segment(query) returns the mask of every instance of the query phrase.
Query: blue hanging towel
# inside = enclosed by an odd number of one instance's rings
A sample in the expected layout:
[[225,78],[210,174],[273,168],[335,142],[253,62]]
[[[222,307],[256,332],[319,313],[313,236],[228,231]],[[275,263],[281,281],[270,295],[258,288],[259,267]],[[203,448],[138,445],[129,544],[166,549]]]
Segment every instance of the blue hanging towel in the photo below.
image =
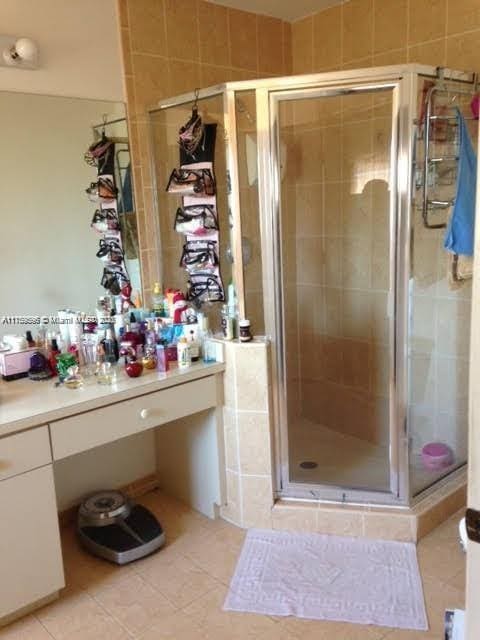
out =
[[459,141],[459,156],[456,194],[452,212],[445,235],[444,246],[448,251],[460,255],[472,256],[474,244],[475,211],[476,189],[477,160],[463,115],[457,106],[456,110],[457,114]]

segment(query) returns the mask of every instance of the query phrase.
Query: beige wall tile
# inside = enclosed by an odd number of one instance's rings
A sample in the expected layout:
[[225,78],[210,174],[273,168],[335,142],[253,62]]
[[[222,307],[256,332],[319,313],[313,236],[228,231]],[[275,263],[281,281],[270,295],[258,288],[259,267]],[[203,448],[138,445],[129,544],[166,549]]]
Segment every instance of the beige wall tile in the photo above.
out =
[[407,47],[399,49],[392,51],[388,51],[384,53],[373,55],[373,66],[385,66],[401,64],[407,62]]
[[406,47],[407,41],[407,30],[408,4],[407,0],[375,0],[374,5],[374,45],[373,50],[375,54],[382,53],[394,49],[400,49]]
[[313,18],[310,16],[292,23],[292,57],[293,73],[307,73],[313,71]]
[[268,386],[267,363],[267,349],[265,344],[255,344],[245,345],[235,344],[236,378],[237,402],[237,409],[241,410],[256,411],[268,411]]
[[324,180],[327,182],[335,182],[342,180],[342,162],[343,164],[341,127],[337,126],[328,126],[323,133],[323,150],[322,167]]
[[228,9],[229,23],[230,52],[231,60],[232,67],[254,71],[258,70],[257,18],[258,17],[254,14],[234,9]]
[[303,505],[293,505],[280,502],[276,502],[272,510],[272,525],[274,529],[307,532],[312,533],[317,532],[317,523],[318,505],[315,503]]
[[[168,80],[168,63],[166,59],[138,53],[134,53],[132,57],[133,61],[134,84],[135,98],[135,116],[146,118],[147,108],[151,106],[162,98],[167,97],[169,89]],[[163,70],[159,74],[159,68]]]
[[292,56],[293,52],[292,41],[292,27],[291,23],[283,22],[283,73],[287,75],[292,73]]
[[439,66],[445,64],[446,60],[446,52],[445,39],[444,38],[434,41],[408,47],[408,62]]
[[203,64],[201,66],[201,87],[207,87],[222,83],[227,82],[231,79],[231,69],[224,67],[219,67],[211,65]]
[[339,5],[320,12],[313,16],[313,70],[316,71],[339,68],[339,64],[341,59],[341,39],[342,35],[341,6]]
[[191,91],[200,86],[200,64],[186,61],[174,60],[170,60],[169,65],[170,76],[169,79],[169,93],[173,96]]
[[169,57],[184,60],[199,61],[200,57],[199,36],[198,4],[197,0],[164,0],[166,11],[167,49]]
[[237,472],[239,471],[239,457],[238,446],[237,423],[237,415],[235,411],[224,406],[223,414],[224,424],[225,448],[225,459],[226,469]]
[[343,258],[342,281],[345,288],[363,289],[368,290],[370,286],[372,265],[369,253],[370,249],[369,239],[367,237],[357,236],[359,237],[343,238]]
[[332,237],[341,236],[343,232],[342,215],[342,189],[340,189],[338,184],[332,183],[326,183],[324,186],[324,201],[325,205],[324,224],[324,235],[327,237]]
[[440,38],[445,36],[446,26],[446,10],[447,0],[416,0],[409,3],[409,24],[408,43],[411,45]]
[[239,526],[243,526],[242,518],[240,484],[240,478],[238,474],[232,471],[226,470],[226,485],[227,503],[226,505],[222,505],[220,511],[223,518]]
[[258,31],[258,69],[261,74],[271,74],[282,75],[284,66],[283,57],[283,25],[281,20],[267,16],[259,15],[257,19]]
[[465,411],[468,401],[468,358],[452,358],[437,356],[436,365],[437,401],[437,406],[440,411]]
[[380,513],[372,511],[366,511],[364,517],[364,534],[366,537],[411,542],[415,542],[416,538],[415,533],[415,524],[413,516],[390,512],[388,513]]
[[137,53],[143,53],[156,54],[162,56],[167,56],[165,37],[164,0],[128,0],[128,6],[130,25],[132,50]]
[[463,70],[474,71],[479,68],[479,59],[478,44],[480,36],[480,30],[464,34],[460,36],[452,36],[447,38],[447,58],[446,63],[453,68]]
[[272,448],[270,434],[270,422],[268,414],[263,413],[245,412],[238,412],[237,417],[239,448],[239,457],[240,473],[245,474],[270,475],[272,470],[271,466]]
[[323,283],[323,270],[324,258],[322,248],[322,238],[318,237],[302,237],[297,239],[297,268],[298,272],[297,277],[299,282],[303,284],[314,284],[319,285]]
[[437,300],[437,318],[435,339],[439,352],[445,355],[453,356],[468,357],[470,342],[470,325],[471,305],[469,301],[464,300],[444,299]]
[[433,408],[435,401],[435,361],[431,355],[412,354],[411,359],[411,374],[411,402],[414,404],[423,404]]
[[368,391],[370,387],[370,378],[371,348],[369,343],[351,340],[344,342],[343,357],[344,372],[343,377],[345,384],[351,387]]
[[363,536],[363,525],[364,509],[325,508],[320,505],[318,513],[318,518],[317,531],[322,534],[333,535],[358,537]]
[[476,29],[480,29],[480,5],[477,0],[447,0],[447,35],[455,34]]
[[227,67],[231,65],[228,32],[228,12],[227,8],[222,6],[201,0],[199,3],[199,26],[200,48],[200,58],[202,62],[214,65]]
[[372,303],[371,297],[360,291],[345,290],[342,292],[343,302],[343,310],[342,314],[343,322],[343,336],[349,338],[366,340],[370,340],[372,331],[371,316]]
[[296,233],[294,229],[295,236],[319,236],[323,235],[323,184],[316,184],[314,185],[298,185],[296,191]]
[[241,475],[242,490],[243,526],[247,528],[253,527],[266,528],[272,528],[271,510],[273,505],[273,497],[271,477],[251,476]]
[[342,62],[346,62],[366,57],[372,54],[373,50],[373,19],[374,15],[373,6],[373,0],[352,0],[342,5],[343,17],[343,43]]

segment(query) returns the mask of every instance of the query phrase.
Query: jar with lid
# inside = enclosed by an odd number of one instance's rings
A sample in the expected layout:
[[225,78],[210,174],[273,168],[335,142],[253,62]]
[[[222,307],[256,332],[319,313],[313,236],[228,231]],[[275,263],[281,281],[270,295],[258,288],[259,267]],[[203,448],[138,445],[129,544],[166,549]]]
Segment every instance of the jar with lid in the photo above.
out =
[[240,342],[249,342],[252,340],[251,327],[250,321],[248,319],[244,319],[239,321],[239,338]]

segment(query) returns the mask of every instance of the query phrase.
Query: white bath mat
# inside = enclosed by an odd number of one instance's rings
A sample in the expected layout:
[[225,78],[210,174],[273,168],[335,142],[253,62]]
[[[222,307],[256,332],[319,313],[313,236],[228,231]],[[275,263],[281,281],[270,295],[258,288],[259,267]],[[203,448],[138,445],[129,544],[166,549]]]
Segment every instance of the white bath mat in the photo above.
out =
[[303,618],[377,625],[419,630],[428,630],[422,586],[414,544],[356,538],[253,529],[248,532],[224,606],[228,610],[283,616],[291,615]]

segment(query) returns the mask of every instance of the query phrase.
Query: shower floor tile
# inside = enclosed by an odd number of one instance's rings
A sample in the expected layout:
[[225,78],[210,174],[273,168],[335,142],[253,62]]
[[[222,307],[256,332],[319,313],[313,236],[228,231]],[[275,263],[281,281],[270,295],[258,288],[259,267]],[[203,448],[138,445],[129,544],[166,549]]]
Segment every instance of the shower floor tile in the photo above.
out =
[[[335,485],[347,488],[361,488],[388,491],[389,487],[389,468],[388,447],[375,445],[359,438],[341,433],[312,422],[302,417],[289,432],[290,469],[290,480],[294,482]],[[299,465],[304,461],[318,464],[315,468],[303,468]]]
[[[378,445],[328,428],[304,418],[299,418],[289,432],[289,450],[290,482],[331,485],[346,488],[352,488],[381,491],[389,491],[390,483],[389,446]],[[445,475],[445,471],[430,471],[424,468],[419,454],[413,454],[411,470],[411,488],[414,495],[429,486]],[[300,466],[302,462],[314,462],[318,466],[311,468],[304,468]]]

